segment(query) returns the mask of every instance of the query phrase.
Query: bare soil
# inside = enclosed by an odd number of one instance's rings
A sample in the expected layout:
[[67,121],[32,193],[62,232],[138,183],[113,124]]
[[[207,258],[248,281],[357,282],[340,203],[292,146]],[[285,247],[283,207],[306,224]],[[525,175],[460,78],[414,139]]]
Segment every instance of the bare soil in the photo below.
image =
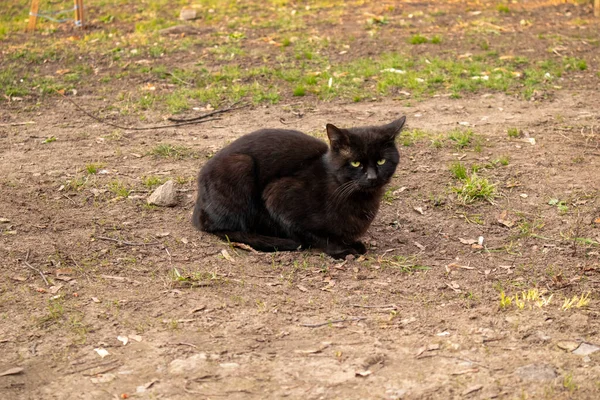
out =
[[[198,125],[149,131],[119,130],[89,119],[60,97],[48,97],[35,107],[33,101],[5,103],[0,115],[0,179],[0,373],[22,367],[21,373],[0,376],[1,399],[67,399],[328,398],[435,399],[462,398],[596,399],[600,388],[600,352],[577,354],[582,343],[600,346],[600,307],[600,125],[598,81],[588,72],[564,82],[564,88],[530,101],[499,93],[481,93],[459,99],[437,96],[411,105],[390,99],[358,103],[324,102],[286,97],[279,105],[247,108],[223,115],[221,120]],[[317,253],[252,253],[192,229],[190,218],[195,196],[195,176],[209,155],[241,135],[262,127],[282,127],[320,133],[328,121],[340,126],[372,125],[390,121],[407,114],[409,128],[444,134],[453,129],[470,127],[477,134],[476,143],[459,150],[448,140],[438,149],[426,138],[400,148],[401,160],[388,197],[364,240],[370,246],[367,256],[341,263]],[[451,188],[459,184],[447,167],[458,160],[467,165],[491,165],[480,173],[498,185],[499,196],[492,202],[462,205]],[[144,176],[177,178],[180,204],[171,208],[147,207],[148,189],[141,183]],[[512,296],[532,289],[554,296],[549,305],[500,306],[500,291]],[[560,22],[566,7],[583,14],[582,7],[562,5],[530,10],[534,22],[547,18],[552,29]],[[148,154],[159,143],[185,146],[193,151],[179,158],[163,158]],[[591,292],[588,306],[561,307],[565,299]],[[90,111],[103,105],[91,92],[76,97]],[[114,194],[115,181],[135,190],[125,199]],[[86,164],[103,163],[102,174],[85,174]],[[503,35],[497,38],[509,48],[516,38]],[[521,137],[509,138],[507,128],[519,128]],[[470,49],[459,41],[451,43],[462,52]],[[509,156],[508,166],[493,162],[503,156]],[[482,246],[462,243],[483,238]],[[95,349],[105,349],[110,354],[102,358]],[[162,116],[150,114],[149,120],[159,121]],[[8,126],[23,120],[34,124]],[[54,135],[56,142],[42,143]]]

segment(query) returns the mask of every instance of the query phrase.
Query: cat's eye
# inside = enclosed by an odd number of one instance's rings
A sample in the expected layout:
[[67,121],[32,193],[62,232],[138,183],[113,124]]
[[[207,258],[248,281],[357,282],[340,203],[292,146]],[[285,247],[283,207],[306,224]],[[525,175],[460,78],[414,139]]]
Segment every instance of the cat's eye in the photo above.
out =
[[362,164],[358,161],[353,161],[349,163],[352,167],[356,167],[355,168],[360,166]]
[[379,165],[383,165],[386,161],[385,159],[381,159],[377,161],[378,166]]

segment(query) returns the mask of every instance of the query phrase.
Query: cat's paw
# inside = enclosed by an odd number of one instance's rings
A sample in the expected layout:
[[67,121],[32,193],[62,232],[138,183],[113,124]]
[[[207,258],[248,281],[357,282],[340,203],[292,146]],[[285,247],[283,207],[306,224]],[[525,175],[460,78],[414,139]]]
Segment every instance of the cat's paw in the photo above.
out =
[[353,248],[337,248],[333,249],[328,249],[326,252],[328,255],[336,259],[344,259],[349,255],[356,255],[359,253]]
[[360,241],[359,241],[352,243],[351,246],[357,253],[361,255],[366,253],[367,251],[367,249],[365,245]]

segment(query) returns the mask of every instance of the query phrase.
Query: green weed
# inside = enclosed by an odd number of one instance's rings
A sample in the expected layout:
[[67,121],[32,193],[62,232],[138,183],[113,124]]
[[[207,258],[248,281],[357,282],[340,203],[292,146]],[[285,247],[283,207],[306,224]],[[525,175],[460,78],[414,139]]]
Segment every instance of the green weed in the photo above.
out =
[[471,142],[473,138],[474,134],[470,129],[462,130],[456,129],[449,133],[448,138],[453,141],[458,149],[461,149],[468,146]]
[[150,150],[149,154],[152,155],[165,158],[174,158],[179,159],[187,157],[193,155],[192,150],[184,146],[179,146],[168,144],[157,144],[154,148]]
[[457,161],[450,165],[450,171],[456,179],[463,180],[465,180],[468,176],[466,167],[459,161]]
[[109,182],[107,187],[109,191],[118,197],[125,198],[129,197],[130,191],[125,184],[124,184],[118,180],[114,180],[110,182]]
[[517,138],[521,136],[521,134],[518,128],[516,128],[512,127],[514,128],[509,128],[507,131],[508,137],[513,138]]
[[91,164],[86,164],[85,168],[86,172],[90,175],[95,174],[104,167],[104,164],[98,163],[89,163]]
[[472,203],[478,200],[486,200],[491,202],[496,197],[496,186],[490,183],[487,178],[483,178],[474,173],[462,181],[462,185],[453,188],[453,190],[461,201],[466,204]]

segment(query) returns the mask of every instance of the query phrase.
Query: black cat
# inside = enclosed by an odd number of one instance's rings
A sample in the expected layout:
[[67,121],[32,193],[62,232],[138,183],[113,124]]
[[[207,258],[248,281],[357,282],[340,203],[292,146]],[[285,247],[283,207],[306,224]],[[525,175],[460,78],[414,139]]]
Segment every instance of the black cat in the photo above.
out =
[[277,129],[263,129],[241,137],[217,153],[200,171],[198,182],[199,192],[193,215],[193,223],[197,228],[233,242],[243,242],[260,251],[290,251],[305,247],[319,248],[335,258],[343,258],[349,254],[364,254],[367,248],[358,240],[367,230],[377,213],[385,185],[390,181],[399,161],[399,154],[394,141],[405,122],[405,116],[387,125],[342,129],[330,124],[326,126],[331,148],[322,141],[297,131]]

